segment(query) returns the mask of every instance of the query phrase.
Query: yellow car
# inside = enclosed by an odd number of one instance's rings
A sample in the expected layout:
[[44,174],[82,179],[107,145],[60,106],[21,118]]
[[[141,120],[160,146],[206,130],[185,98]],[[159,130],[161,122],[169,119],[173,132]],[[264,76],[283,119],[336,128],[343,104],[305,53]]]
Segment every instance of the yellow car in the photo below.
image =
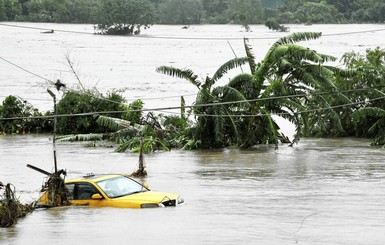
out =
[[[66,181],[65,184],[69,191],[69,200],[72,205],[77,205],[97,207],[109,207],[132,208],[146,208],[161,207],[176,206],[184,203],[184,200],[177,194],[159,192],[149,190],[146,186],[141,184],[133,179],[123,175],[105,175],[97,176],[91,175],[83,178]],[[43,205],[48,202],[48,194],[46,193],[39,199],[39,203]]]

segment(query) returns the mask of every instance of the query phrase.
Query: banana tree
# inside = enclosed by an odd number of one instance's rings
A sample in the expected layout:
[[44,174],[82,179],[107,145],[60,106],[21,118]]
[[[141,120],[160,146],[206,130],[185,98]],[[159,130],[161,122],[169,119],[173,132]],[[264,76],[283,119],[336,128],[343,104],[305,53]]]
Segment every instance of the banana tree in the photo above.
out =
[[[324,63],[336,60],[332,56],[320,54],[313,50],[296,44],[296,42],[320,38],[322,33],[305,32],[297,33],[278,39],[270,48],[262,61],[257,64],[251,48],[248,44],[246,38],[244,41],[246,57],[233,59],[221,66],[212,78],[208,77],[203,81],[199,81],[197,76],[190,70],[164,66],[157,68],[158,72],[187,80],[199,88],[195,104],[194,113],[197,118],[196,137],[202,141],[204,147],[222,147],[231,144],[235,144],[240,147],[249,147],[261,143],[277,143],[280,138],[279,128],[272,115],[278,115],[292,122],[296,127],[294,142],[298,141],[302,133],[309,129],[308,118],[316,118],[314,113],[305,113],[307,108],[319,103],[326,108],[326,111],[329,115],[325,121],[331,118],[339,125],[336,130],[342,130],[339,116],[333,109],[333,105],[330,101],[330,97],[323,94],[338,91],[334,83],[334,74],[344,75],[343,71],[334,67],[324,65]],[[250,67],[251,74],[244,73],[237,75],[224,86],[212,88],[215,82],[225,74],[228,70],[247,63]],[[332,101],[350,101],[347,97],[340,93],[335,93]]]
[[239,135],[239,124],[236,117],[233,117],[234,113],[238,113],[245,105],[244,103],[228,104],[233,101],[245,101],[246,99],[242,93],[236,89],[226,85],[222,86],[214,87],[215,83],[223,77],[229,70],[246,64],[248,60],[247,56],[242,58],[234,58],[219,67],[212,77],[207,76],[203,81],[199,80],[197,75],[191,69],[183,69],[167,66],[163,66],[156,68],[157,72],[176,77],[185,79],[198,88],[198,91],[193,112],[197,119],[194,134],[195,139],[201,141],[201,148],[222,147],[231,144],[240,140]]
[[[262,102],[268,112],[272,114],[277,114],[293,123],[296,127],[296,133],[294,138],[294,142],[298,141],[301,135],[327,122],[333,121],[337,131],[343,131],[341,124],[341,120],[338,114],[333,108],[334,103],[339,102],[348,103],[352,101],[346,96],[339,92],[334,82],[336,74],[343,76],[348,76],[352,73],[330,66],[324,65],[324,63],[337,60],[332,56],[321,54],[308,48],[295,44],[297,42],[320,38],[322,33],[310,32],[304,32],[302,33],[295,33],[277,40],[271,47],[261,62],[256,65],[253,74],[256,86],[261,93],[259,98],[263,100],[255,103],[259,106]],[[325,110],[312,110],[321,107]],[[320,117],[321,114],[326,117]]]

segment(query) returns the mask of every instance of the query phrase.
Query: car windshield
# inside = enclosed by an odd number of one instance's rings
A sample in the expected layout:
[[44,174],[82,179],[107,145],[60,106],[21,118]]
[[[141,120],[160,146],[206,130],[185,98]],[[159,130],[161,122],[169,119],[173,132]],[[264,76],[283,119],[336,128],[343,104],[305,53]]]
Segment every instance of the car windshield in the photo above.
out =
[[112,178],[104,180],[97,182],[97,184],[105,193],[108,197],[113,198],[120,197],[136,193],[147,191],[147,189],[143,186],[134,180],[131,179],[123,176],[119,176],[119,177]]

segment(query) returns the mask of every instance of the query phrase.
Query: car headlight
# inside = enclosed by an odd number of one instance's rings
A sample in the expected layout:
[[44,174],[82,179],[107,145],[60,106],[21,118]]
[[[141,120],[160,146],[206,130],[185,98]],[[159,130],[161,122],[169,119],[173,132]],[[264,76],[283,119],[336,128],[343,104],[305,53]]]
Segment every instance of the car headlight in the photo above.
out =
[[143,203],[145,204],[141,204],[141,208],[156,208],[160,207],[159,204],[153,203]]
[[184,199],[182,197],[178,197],[178,204],[183,204],[184,203]]

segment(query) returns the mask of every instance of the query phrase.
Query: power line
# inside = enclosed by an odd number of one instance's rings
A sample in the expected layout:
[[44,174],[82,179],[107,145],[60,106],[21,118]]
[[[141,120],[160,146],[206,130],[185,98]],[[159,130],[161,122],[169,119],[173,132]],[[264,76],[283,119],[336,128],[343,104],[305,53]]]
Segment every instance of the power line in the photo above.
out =
[[[162,36],[144,35],[140,36],[136,34],[135,36],[131,36],[132,38],[155,39],[178,40],[243,40],[245,37],[180,37]],[[77,34],[81,34],[96,35],[97,33],[86,32],[80,31],[75,31],[59,29],[55,29],[35,27],[18,25],[1,23],[0,22],[0,26],[4,26],[16,28],[30,29],[43,30],[45,31],[50,30],[57,32],[73,33]],[[378,32],[385,31],[385,28],[378,29],[367,30],[348,32],[335,33],[325,34],[321,35],[325,37],[330,36],[337,36],[348,35],[361,34],[373,32]],[[250,40],[275,40],[280,37],[246,37]]]
[[[0,59],[32,75],[42,79],[51,83],[51,84],[55,83],[53,81],[48,79],[33,72],[29,70],[6,59],[0,56]],[[173,96],[159,97],[155,97],[143,99],[146,101],[147,100],[155,100],[162,99],[175,98],[183,96],[192,96],[195,94],[188,94],[184,95]],[[94,96],[97,98],[113,103],[119,104],[126,105],[126,104],[101,97]],[[70,91],[74,91],[76,90],[67,89],[66,90]],[[43,100],[41,99],[34,99],[37,100]],[[92,95],[93,97],[93,94],[89,94]]]
[[63,32],[67,33],[84,34],[90,34],[94,35],[94,33],[88,32],[77,31],[73,31],[58,29],[43,28],[37,27],[26,26],[10,24],[0,23],[0,26],[4,26],[16,28],[28,29],[41,30],[46,31]]
[[0,59],[20,69],[32,75],[40,78],[51,83],[52,83],[54,82],[50,80],[37,74],[30,71],[10,61],[0,56]]
[[[253,102],[264,100],[284,99],[287,98],[304,97],[312,95],[319,96],[328,94],[354,92],[373,89],[382,88],[383,86],[378,87],[357,89],[351,90],[339,91],[305,95],[292,95],[280,96],[265,98],[260,98],[248,100],[226,102],[195,105],[187,106],[183,106],[186,108],[205,107],[240,103]],[[109,111],[107,112],[94,112],[74,114],[65,114],[55,115],[58,117],[65,117],[88,116],[98,114],[103,114],[124,113],[128,111]],[[52,83],[52,81],[43,77],[24,68],[0,56],[0,58],[4,61],[30,74]],[[364,31],[349,32],[330,34],[325,34],[322,36],[328,36],[345,35],[363,33],[371,32],[384,31],[385,29],[368,30]],[[0,118],[0,120],[8,120],[31,119],[39,119],[52,118],[55,116],[39,116],[35,117],[26,117],[4,118]],[[159,111],[180,109],[183,107],[176,107],[156,108],[152,109],[132,110],[132,112],[137,111]],[[322,108],[310,110],[311,111],[323,110],[364,103],[369,101],[359,102],[347,104],[342,105],[333,107]],[[15,25],[5,24],[0,23],[0,25],[12,27],[15,27],[31,29],[47,30],[46,28],[42,28],[22,26]],[[184,38],[174,37],[150,37],[146,36],[138,38],[157,38],[180,39],[184,39]],[[114,103],[121,104],[125,104],[119,102],[100,97],[94,97]],[[259,115],[220,115],[223,116],[232,116],[236,117],[243,116],[243,117],[248,116],[254,117]],[[174,96],[170,97],[165,97],[151,98],[154,99],[162,99],[166,98],[181,97],[179,96]],[[247,38],[250,39],[273,39],[268,37],[263,38]],[[186,38],[187,39],[213,39],[211,38]],[[217,115],[211,115],[203,114],[199,116],[219,116]],[[73,32],[75,33],[90,34],[92,33],[80,32]],[[74,31],[58,30],[56,31],[68,32],[72,32]],[[304,111],[302,112],[297,112],[299,113],[310,112],[308,111]],[[383,99],[383,97],[379,98],[373,100]],[[223,38],[223,40],[227,40],[227,38]],[[240,39],[239,37],[234,39]]]
[[[355,89],[340,91],[335,91],[319,93],[314,93],[294,95],[275,96],[266,98],[259,98],[247,100],[234,101],[214,103],[202,104],[196,105],[184,106],[184,108],[206,107],[213,106],[236,104],[247,103],[261,101],[281,99],[295,98],[313,96],[318,96],[334,94],[338,94],[363,91],[384,88],[385,86],[378,86],[374,87]],[[107,112],[94,112],[74,114],[66,114],[56,115],[59,117],[65,117],[88,116],[98,114],[105,114],[124,113],[128,111],[109,111]],[[24,68],[0,56],[0,58],[10,64],[15,66],[20,69],[28,73],[43,79],[52,83],[52,81],[43,77]],[[172,107],[149,109],[135,110],[131,110],[132,112],[139,111],[145,112],[146,111],[156,111],[173,110],[180,109],[183,107],[177,106],[176,107]],[[51,118],[55,116],[39,116],[37,117],[27,117],[5,118],[0,118],[0,120],[5,120],[28,119],[38,119]],[[91,94],[90,95],[103,100],[113,103],[126,105],[126,104],[101,97],[93,96],[95,95]],[[204,114],[201,116],[209,116],[211,115]],[[254,117],[257,115],[249,115]],[[174,97],[180,97],[179,95]],[[162,99],[159,96],[158,99]],[[233,116],[239,116],[238,114]],[[331,107],[325,108],[330,109]]]
[[[168,107],[147,109],[129,110],[109,111],[91,112],[71,114],[62,114],[41,116],[23,117],[4,118],[0,118],[0,121],[11,120],[36,119],[49,119],[57,117],[58,118],[73,117],[90,116],[110,114],[118,114],[130,112],[138,112],[155,111],[164,112],[170,110],[174,110],[184,108],[190,108],[205,107],[223,105],[233,103],[237,103],[261,100],[268,99],[273,99],[278,97],[272,97],[270,98],[262,98],[253,100],[232,102],[213,103],[207,104],[203,104],[182,106]],[[290,113],[273,113],[268,115],[275,115],[279,116],[295,114],[300,114],[333,109],[345,107],[367,103],[380,100],[385,99],[385,96],[372,99],[363,101],[349,103],[338,105],[326,107],[307,110]],[[267,116],[264,114],[247,115],[243,114],[231,115],[232,114],[225,115],[203,114],[193,114],[196,116],[219,117],[256,117]],[[286,98],[290,97],[290,95],[286,96],[281,96]],[[299,95],[293,95],[293,97],[299,97]],[[301,97],[305,97],[302,94]]]
[[[227,102],[222,102],[221,106],[222,105],[237,103],[253,102],[263,100],[268,100],[281,99],[299,97],[304,97],[308,95],[286,95],[284,96],[280,96],[264,98],[259,98],[248,100],[235,101]],[[360,91],[375,89],[377,89],[385,87],[385,86],[376,86],[376,87],[347,90],[341,91],[336,91],[320,93],[313,93],[313,95],[317,95],[319,96],[328,94],[339,93],[355,92]],[[39,75],[28,70],[4,58],[0,56],[0,60],[1,59],[10,64],[28,73],[38,77],[47,81],[51,83],[53,83],[52,81]],[[94,96],[94,95],[90,93],[90,95],[95,97],[109,102],[119,104],[126,105],[128,105],[123,103],[101,97]],[[145,100],[157,99],[174,98],[184,96],[182,95],[179,96],[161,97],[147,99]],[[192,96],[195,94],[189,94],[185,96]],[[72,90],[66,89],[70,91],[74,91],[76,90]],[[208,106],[212,106],[212,104],[208,104]]]

